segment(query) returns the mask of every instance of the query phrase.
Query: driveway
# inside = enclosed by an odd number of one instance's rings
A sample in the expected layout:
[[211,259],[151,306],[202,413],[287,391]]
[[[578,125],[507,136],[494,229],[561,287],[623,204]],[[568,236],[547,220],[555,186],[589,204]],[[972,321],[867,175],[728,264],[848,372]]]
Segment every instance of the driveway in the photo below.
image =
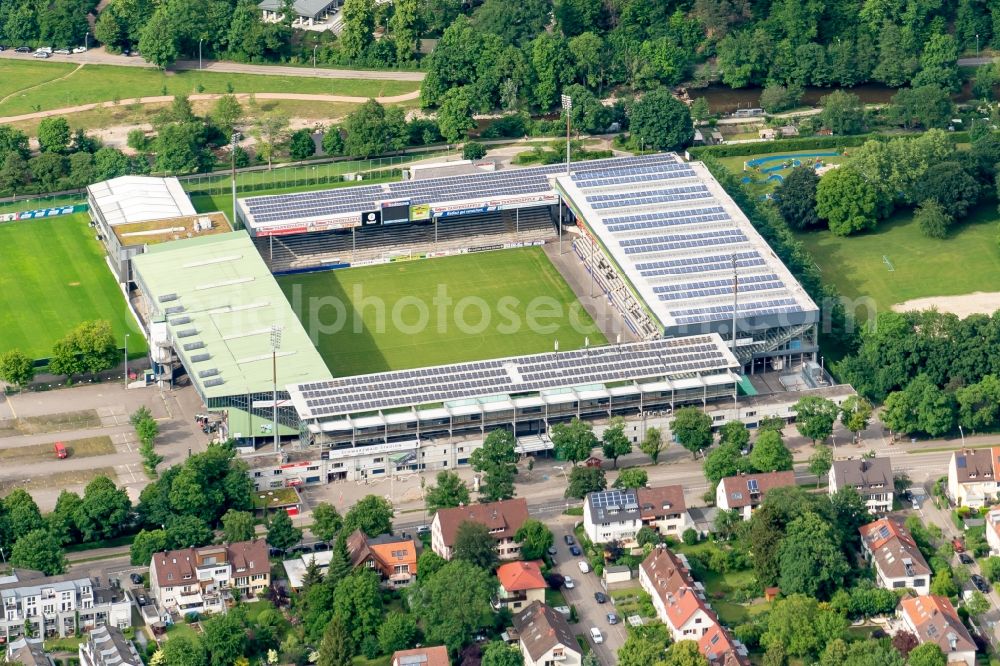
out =
[[[559,520],[557,525],[555,520],[550,525],[554,535],[558,552],[555,561],[554,571],[572,578],[575,584],[574,589],[563,589],[562,592],[567,604],[575,604],[579,621],[576,625],[571,625],[575,633],[584,635],[602,664],[609,666],[617,663],[617,652],[626,639],[626,631],[621,619],[617,625],[609,625],[606,616],[608,612],[616,612],[612,603],[598,604],[594,597],[595,593],[603,590],[599,579],[592,571],[587,574],[581,573],[577,563],[584,561],[582,557],[572,557],[564,540],[564,535],[572,533],[572,523],[564,520]],[[603,644],[595,645],[590,635],[591,627],[597,627],[605,638]]]

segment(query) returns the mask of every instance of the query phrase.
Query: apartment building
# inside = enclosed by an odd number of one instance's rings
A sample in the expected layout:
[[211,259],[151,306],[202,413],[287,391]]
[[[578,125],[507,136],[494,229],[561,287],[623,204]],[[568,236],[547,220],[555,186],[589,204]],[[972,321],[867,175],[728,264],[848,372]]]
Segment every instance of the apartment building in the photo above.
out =
[[433,551],[446,560],[450,560],[456,536],[460,525],[468,521],[479,523],[486,526],[497,543],[498,556],[502,560],[517,559],[520,555],[520,545],[513,537],[528,518],[528,510],[526,500],[521,498],[481,504],[476,504],[440,510],[435,514],[431,528],[431,543]]
[[166,611],[183,615],[189,613],[224,612],[235,594],[242,598],[253,598],[270,587],[270,566],[266,542],[262,538],[249,541],[154,553],[150,565],[150,592]]
[[71,574],[56,576],[46,576],[40,572],[16,569],[13,574],[0,579],[0,598],[3,604],[3,618],[0,622],[0,634],[8,644],[25,634],[25,622],[31,622],[31,634],[38,636],[72,636],[78,631],[88,631],[107,625],[120,628],[131,626],[131,601],[125,592],[118,588],[101,585],[99,581]]
[[829,476],[828,491],[831,495],[848,487],[854,488],[865,501],[869,511],[875,514],[884,514],[892,510],[894,494],[894,484],[890,457],[875,457],[856,460],[834,460]]
[[899,521],[889,518],[884,518],[862,526],[859,530],[866,559],[874,566],[878,584],[887,589],[913,589],[919,594],[929,594],[930,583],[932,572],[911,534]]
[[754,509],[762,503],[766,494],[774,488],[796,485],[794,471],[782,471],[758,474],[743,474],[721,479],[716,490],[716,506],[722,510],[738,510],[743,520],[749,520]]
[[133,644],[125,638],[121,631],[115,628],[102,627],[91,632],[85,641],[81,642],[78,648],[78,654],[80,666],[144,666]]

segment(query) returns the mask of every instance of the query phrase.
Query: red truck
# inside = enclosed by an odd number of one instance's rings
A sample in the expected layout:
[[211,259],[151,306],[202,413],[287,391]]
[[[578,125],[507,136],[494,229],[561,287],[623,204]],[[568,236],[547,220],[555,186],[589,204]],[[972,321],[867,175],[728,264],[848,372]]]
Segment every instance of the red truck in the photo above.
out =
[[61,442],[56,442],[54,445],[54,450],[55,454],[58,459],[64,459],[68,457],[68,453],[65,444]]

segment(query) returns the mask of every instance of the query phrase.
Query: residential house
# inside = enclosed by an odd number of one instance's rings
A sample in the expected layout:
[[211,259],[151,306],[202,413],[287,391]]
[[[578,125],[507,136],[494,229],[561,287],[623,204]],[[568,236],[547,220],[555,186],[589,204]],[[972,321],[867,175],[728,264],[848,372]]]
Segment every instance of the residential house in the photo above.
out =
[[648,526],[657,531],[662,535],[680,537],[686,529],[694,527],[694,523],[686,508],[683,486],[679,485],[671,485],[637,489],[640,517],[643,526]]
[[8,663],[18,663],[24,666],[53,666],[53,662],[43,649],[44,639],[40,638],[31,638],[21,637],[7,645],[6,655]]
[[65,637],[74,635],[78,631],[88,631],[106,625],[122,628],[131,626],[131,600],[121,588],[102,585],[99,580],[72,574],[48,576],[36,571],[15,569],[13,574],[0,578],[0,599],[3,605],[3,617],[0,621],[0,636],[7,644],[23,635],[26,621],[30,621],[35,635],[46,637],[55,636]]
[[394,652],[391,658],[391,666],[451,666],[451,662],[449,658],[447,648],[443,646],[432,646]]
[[376,537],[370,537],[360,530],[357,530],[347,538],[347,547],[352,566],[356,568],[361,566],[375,570],[385,586],[395,588],[407,586],[414,581],[417,573],[417,546],[413,539],[384,534]]
[[632,543],[642,524],[637,490],[631,489],[611,489],[603,491],[589,493],[585,496],[583,523],[585,532],[590,540],[595,543],[607,543],[613,541]]
[[990,555],[1000,555],[1000,509],[993,509],[987,514],[985,522],[986,533],[986,537],[990,550]]
[[859,528],[863,551],[866,557],[873,565],[876,571],[878,584],[887,589],[913,589],[919,594],[929,594],[932,572],[911,534],[900,522],[892,518],[882,518]]
[[525,666],[580,666],[582,659],[581,649],[567,620],[561,613],[542,603],[534,601],[527,607],[513,616],[513,625],[517,635]]
[[759,506],[768,492],[776,487],[794,486],[796,483],[793,471],[783,471],[757,474],[742,474],[721,479],[716,490],[716,506],[721,510],[738,510],[743,520],[749,520],[754,509]]
[[931,642],[937,644],[944,654],[948,664],[964,664],[968,666],[974,666],[976,659],[976,649],[974,641],[958,615],[955,608],[947,597],[930,595],[902,599],[900,614],[904,628],[914,634],[921,643]]
[[[342,4],[342,0],[293,0],[291,8],[293,14],[292,27],[305,27],[326,23],[337,11],[338,7]],[[286,3],[282,0],[263,0],[257,4],[262,13],[262,19],[266,22],[279,22],[285,20]]]
[[151,559],[149,576],[150,592],[166,611],[182,614],[226,611],[226,602],[236,594],[243,598],[254,598],[270,587],[270,567],[267,544],[262,538],[248,541],[155,553]]
[[520,544],[514,540],[514,536],[528,518],[527,501],[520,498],[482,504],[473,504],[436,511],[431,528],[432,550],[447,561],[451,559],[456,535],[459,527],[463,522],[470,521],[485,525],[496,540],[498,555],[501,560],[516,559],[520,554]]
[[887,513],[892,510],[894,487],[890,457],[877,457],[875,458],[863,458],[856,460],[835,460],[829,474],[828,490],[830,495],[847,487],[853,487],[865,501],[870,512],[877,514]]
[[641,589],[650,594],[657,615],[667,628],[673,641],[693,640],[698,643],[700,651],[713,666],[749,666],[748,652],[743,645],[732,637],[720,623],[718,618],[705,599],[703,586],[692,578],[687,561],[683,555],[676,555],[664,546],[653,549],[640,566],[639,575]]
[[132,642],[126,639],[120,630],[115,628],[102,627],[91,632],[78,646],[78,653],[80,666],[144,666]]
[[545,603],[545,591],[548,586],[543,576],[538,562],[514,561],[499,566],[496,573],[499,582],[498,591],[492,602],[496,610],[503,608],[516,612],[536,601],[540,603]]
[[990,501],[997,500],[1000,486],[997,482],[997,473],[1000,469],[1000,447],[955,451],[951,456],[948,473],[948,494],[953,503],[959,505],[980,508]]

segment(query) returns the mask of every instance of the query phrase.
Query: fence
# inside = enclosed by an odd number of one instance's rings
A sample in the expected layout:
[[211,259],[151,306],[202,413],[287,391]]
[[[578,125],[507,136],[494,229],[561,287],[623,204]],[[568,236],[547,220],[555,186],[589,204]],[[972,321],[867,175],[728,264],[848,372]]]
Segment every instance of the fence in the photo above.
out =
[[86,202],[86,193],[84,189],[77,192],[49,195],[4,202],[0,202],[0,214],[35,210],[81,204]]

